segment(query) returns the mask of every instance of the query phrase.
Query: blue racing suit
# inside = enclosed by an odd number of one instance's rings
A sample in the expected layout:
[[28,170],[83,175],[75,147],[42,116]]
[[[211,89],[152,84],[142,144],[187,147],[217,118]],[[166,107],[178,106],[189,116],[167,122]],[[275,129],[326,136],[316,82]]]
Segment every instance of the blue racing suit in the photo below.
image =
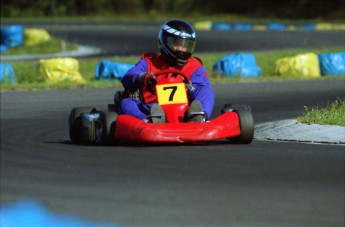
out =
[[[184,66],[175,69],[181,70],[188,76],[194,88],[194,90],[187,95],[190,103],[195,100],[201,101],[200,102],[204,111],[206,120],[210,119],[215,100],[215,94],[211,87],[206,70],[199,58],[191,57]],[[121,81],[124,88],[129,91],[134,92],[140,88],[140,84],[138,80],[139,76],[143,73],[151,72],[155,73],[164,69],[174,68],[167,63],[163,56],[152,53],[147,53],[142,55],[142,56],[138,63],[125,74]],[[148,118],[149,110],[153,103],[143,103],[140,99],[130,98],[124,98],[120,103],[118,110],[118,114],[127,114],[143,120]]]

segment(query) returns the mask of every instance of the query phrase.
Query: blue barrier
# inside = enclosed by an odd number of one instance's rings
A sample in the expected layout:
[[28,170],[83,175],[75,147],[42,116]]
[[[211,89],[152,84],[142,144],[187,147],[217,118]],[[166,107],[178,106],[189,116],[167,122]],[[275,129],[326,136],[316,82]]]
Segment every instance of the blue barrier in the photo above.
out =
[[125,75],[128,70],[134,66],[133,64],[124,63],[116,62],[111,62],[107,60],[102,60],[96,67],[96,78],[100,80],[107,79],[113,80],[114,79],[120,79]]
[[315,30],[315,26],[316,28],[315,24],[305,24],[301,26],[301,30],[307,31],[314,30]]
[[11,47],[22,46],[23,44],[23,36],[24,38],[23,26],[21,25],[13,25],[9,26],[1,28],[0,32],[1,34],[1,43],[2,45],[6,45],[7,47]]
[[286,25],[281,23],[271,23],[267,25],[267,29],[270,30],[279,30],[281,31],[286,30]]
[[105,227],[116,226],[116,225],[87,221],[78,218],[71,215],[56,215],[51,212],[43,206],[35,201],[29,200],[24,200],[19,202],[4,206],[5,205],[1,205],[0,210],[0,226],[3,227],[22,226],[29,227],[52,226],[62,226],[81,227],[85,226],[94,227]]
[[256,64],[256,60],[254,54],[250,53],[239,53],[235,54],[229,55],[221,59],[215,63],[214,63],[213,67],[213,71],[223,76],[233,77],[236,76],[240,76],[246,78],[255,77],[259,77],[261,74],[261,68]]
[[8,64],[0,63],[0,84],[3,83],[8,83],[12,84],[16,82],[16,76],[13,68],[12,65]]
[[240,23],[242,24],[236,24],[233,26],[234,30],[240,30],[245,31],[252,30],[252,25],[250,24],[246,24]]
[[345,52],[339,52],[335,53],[326,53],[320,54],[318,55],[320,66],[321,75],[345,75]]
[[211,29],[214,30],[231,30],[231,25],[227,23],[212,23],[212,25]]
[[6,53],[7,51],[7,46],[2,44],[0,44],[0,53]]

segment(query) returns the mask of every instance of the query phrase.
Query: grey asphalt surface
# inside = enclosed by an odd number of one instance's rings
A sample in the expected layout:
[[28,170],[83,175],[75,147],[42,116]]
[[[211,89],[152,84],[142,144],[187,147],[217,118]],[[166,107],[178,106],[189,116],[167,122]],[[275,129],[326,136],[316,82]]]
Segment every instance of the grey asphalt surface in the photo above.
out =
[[[251,145],[236,145],[221,141],[201,144],[167,145],[124,144],[114,147],[80,146],[71,144],[68,137],[67,117],[71,107],[90,105],[102,109],[111,101],[114,89],[80,89],[82,90],[1,92],[1,202],[6,203],[25,198],[33,198],[58,213],[69,213],[85,218],[129,226],[228,226],[229,224],[251,226],[341,226],[344,222],[344,146],[332,145],[321,145],[287,142],[275,142],[255,140]],[[258,124],[271,120],[287,119],[302,113],[304,105],[318,104],[324,105],[331,99],[344,94],[342,84],[344,79],[322,81],[276,82],[273,88],[271,83],[251,83],[216,85],[217,99],[214,115],[218,114],[223,104],[230,101],[247,103],[252,106],[255,120]],[[292,87],[295,93],[290,95]]]
[[[230,144],[226,141],[217,141],[209,143],[173,145],[122,144],[116,147],[105,147],[73,145],[69,142],[67,120],[70,109],[76,106],[94,106],[101,109],[111,102],[115,89],[101,89],[1,92],[1,203],[8,203],[24,198],[33,198],[58,213],[69,213],[85,218],[127,226],[344,226],[344,173],[345,147],[337,145],[313,144],[290,142],[279,142],[255,139],[251,145],[238,145]],[[264,83],[214,84],[217,98],[213,116],[217,115],[225,103],[245,103],[251,106],[256,124],[295,118],[304,111],[304,106],[324,106],[338,97],[345,97],[345,78],[314,81],[310,80]],[[261,33],[254,34],[253,39],[259,42]],[[230,32],[228,39],[235,37]],[[313,34],[322,36],[322,32]],[[220,39],[225,39],[226,32]],[[244,42],[238,46],[246,46]]]

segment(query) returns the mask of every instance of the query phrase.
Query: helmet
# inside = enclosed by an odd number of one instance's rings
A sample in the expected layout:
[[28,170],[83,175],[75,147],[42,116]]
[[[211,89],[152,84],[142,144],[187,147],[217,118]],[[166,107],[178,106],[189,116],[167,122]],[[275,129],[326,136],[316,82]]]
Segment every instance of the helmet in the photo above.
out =
[[170,62],[173,65],[183,66],[191,56],[193,54],[196,42],[196,35],[194,30],[192,26],[187,22],[183,20],[170,20],[163,25],[160,30],[158,38],[159,42],[159,47],[161,54],[165,56]]

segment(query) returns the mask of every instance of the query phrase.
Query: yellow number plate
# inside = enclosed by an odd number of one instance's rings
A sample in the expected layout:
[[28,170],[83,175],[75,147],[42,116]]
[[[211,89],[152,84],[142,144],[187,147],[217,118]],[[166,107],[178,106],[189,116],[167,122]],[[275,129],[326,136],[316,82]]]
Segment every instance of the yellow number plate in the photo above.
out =
[[157,85],[156,88],[157,95],[158,99],[158,103],[161,105],[172,104],[177,104],[186,103],[188,102],[186,93],[185,84],[183,83],[174,83],[176,84],[171,84]]

